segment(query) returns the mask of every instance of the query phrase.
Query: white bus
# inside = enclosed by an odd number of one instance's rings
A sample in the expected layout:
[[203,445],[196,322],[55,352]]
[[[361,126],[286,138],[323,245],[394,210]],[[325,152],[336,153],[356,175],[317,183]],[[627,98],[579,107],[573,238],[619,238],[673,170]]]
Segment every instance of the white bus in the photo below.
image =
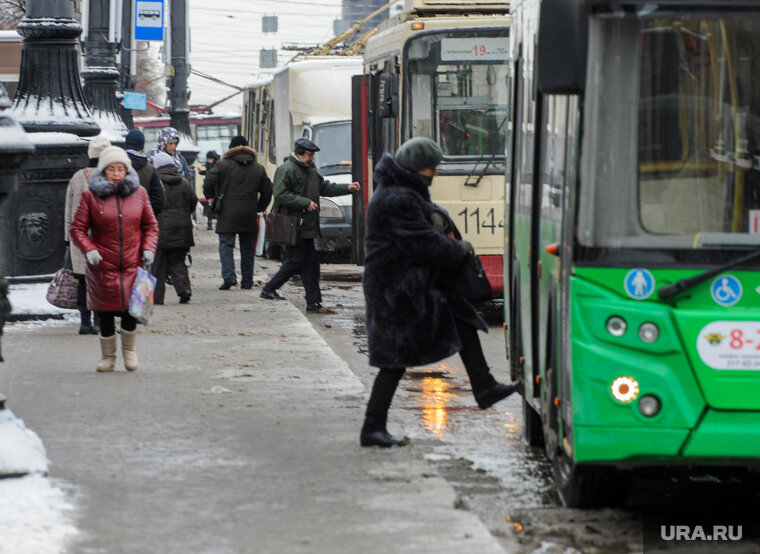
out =
[[[259,155],[259,161],[272,179],[276,169],[289,155],[297,138],[306,136],[321,148],[315,157],[316,167],[326,179],[340,184],[351,183],[351,77],[362,72],[362,58],[353,56],[308,56],[290,63],[276,72],[272,78],[251,84],[244,90],[243,133]],[[350,195],[320,199],[320,224],[322,237],[316,241],[317,251],[349,255],[351,249],[352,199]]]

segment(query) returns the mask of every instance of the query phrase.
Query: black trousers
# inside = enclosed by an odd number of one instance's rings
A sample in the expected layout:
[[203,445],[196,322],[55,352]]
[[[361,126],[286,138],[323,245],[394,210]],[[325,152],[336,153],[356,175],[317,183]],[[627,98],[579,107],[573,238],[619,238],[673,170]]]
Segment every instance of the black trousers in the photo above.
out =
[[[371,432],[386,429],[388,411],[398,385],[405,372],[405,368],[380,368],[373,385],[365,414],[363,432]],[[465,322],[457,319],[456,323],[458,332],[463,346],[459,353],[468,375],[473,392],[476,396],[497,383],[490,371],[484,356],[476,328]]]
[[95,313],[99,316],[100,322],[101,336],[105,338],[115,335],[115,317],[118,316],[121,318],[121,329],[125,331],[131,332],[135,330],[137,325],[137,320],[127,312],[119,312],[99,311]]
[[84,311],[88,311],[87,302],[86,275],[82,274],[76,274],[75,272],[74,277],[78,280],[77,293],[77,307],[80,312]]
[[171,276],[173,285],[178,296],[191,295],[191,285],[188,270],[185,264],[185,258],[190,248],[185,247],[181,248],[159,249],[158,248],[152,269],[152,273],[156,277],[157,281],[154,293],[154,303],[163,303],[165,295],[165,281],[167,273]]
[[275,291],[289,280],[294,274],[300,274],[305,290],[306,304],[314,304],[321,303],[321,292],[319,287],[320,267],[319,257],[316,251],[313,238],[307,239],[301,239],[297,245],[285,247],[284,260],[279,270],[263,288],[268,292]]

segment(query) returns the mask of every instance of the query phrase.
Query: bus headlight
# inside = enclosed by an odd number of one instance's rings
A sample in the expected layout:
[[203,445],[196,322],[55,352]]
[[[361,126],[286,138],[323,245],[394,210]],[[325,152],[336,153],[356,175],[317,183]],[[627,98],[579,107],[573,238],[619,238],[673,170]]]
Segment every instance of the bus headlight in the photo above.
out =
[[639,329],[639,336],[642,341],[646,343],[652,343],[658,339],[659,335],[659,329],[656,324],[648,322],[642,324]]
[[330,200],[325,198],[320,198],[320,209],[319,214],[320,218],[335,219],[342,219],[344,218],[343,214],[337,204]]
[[611,335],[615,337],[619,337],[623,335],[626,331],[627,327],[627,323],[622,317],[618,316],[612,316],[606,320],[606,329]]
[[638,406],[640,413],[646,417],[650,418],[656,416],[660,411],[661,407],[661,403],[658,397],[649,394],[641,397],[639,401]]
[[631,377],[625,376],[620,376],[614,380],[611,386],[611,391],[614,398],[620,402],[629,403],[637,398],[639,391],[639,385],[637,381]]

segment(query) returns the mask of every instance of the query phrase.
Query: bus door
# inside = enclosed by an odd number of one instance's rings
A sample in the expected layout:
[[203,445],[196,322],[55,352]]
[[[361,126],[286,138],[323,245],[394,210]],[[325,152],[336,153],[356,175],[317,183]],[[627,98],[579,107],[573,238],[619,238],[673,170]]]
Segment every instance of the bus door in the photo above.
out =
[[361,192],[353,195],[352,224],[352,262],[362,266],[364,258],[365,214],[370,195],[371,179],[368,154],[369,138],[368,111],[370,80],[370,75],[353,75],[352,81],[352,179],[361,183]]

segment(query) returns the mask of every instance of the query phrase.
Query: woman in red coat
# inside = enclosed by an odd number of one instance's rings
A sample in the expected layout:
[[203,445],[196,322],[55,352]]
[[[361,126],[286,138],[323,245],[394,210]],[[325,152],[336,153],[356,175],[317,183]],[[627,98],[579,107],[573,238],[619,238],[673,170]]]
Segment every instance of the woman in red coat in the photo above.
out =
[[125,150],[115,146],[104,149],[100,154],[97,170],[92,173],[88,190],[84,191],[70,229],[72,242],[87,256],[87,303],[89,309],[99,314],[101,331],[100,340],[103,358],[97,366],[97,371],[105,372],[114,370],[116,350],[115,317],[121,317],[122,352],[126,369],[132,372],[139,367],[136,352],[136,319],[128,313],[129,300],[138,268],[142,263],[149,265],[153,262],[158,238],[158,227],[145,189],[140,186],[139,178],[133,168]]

